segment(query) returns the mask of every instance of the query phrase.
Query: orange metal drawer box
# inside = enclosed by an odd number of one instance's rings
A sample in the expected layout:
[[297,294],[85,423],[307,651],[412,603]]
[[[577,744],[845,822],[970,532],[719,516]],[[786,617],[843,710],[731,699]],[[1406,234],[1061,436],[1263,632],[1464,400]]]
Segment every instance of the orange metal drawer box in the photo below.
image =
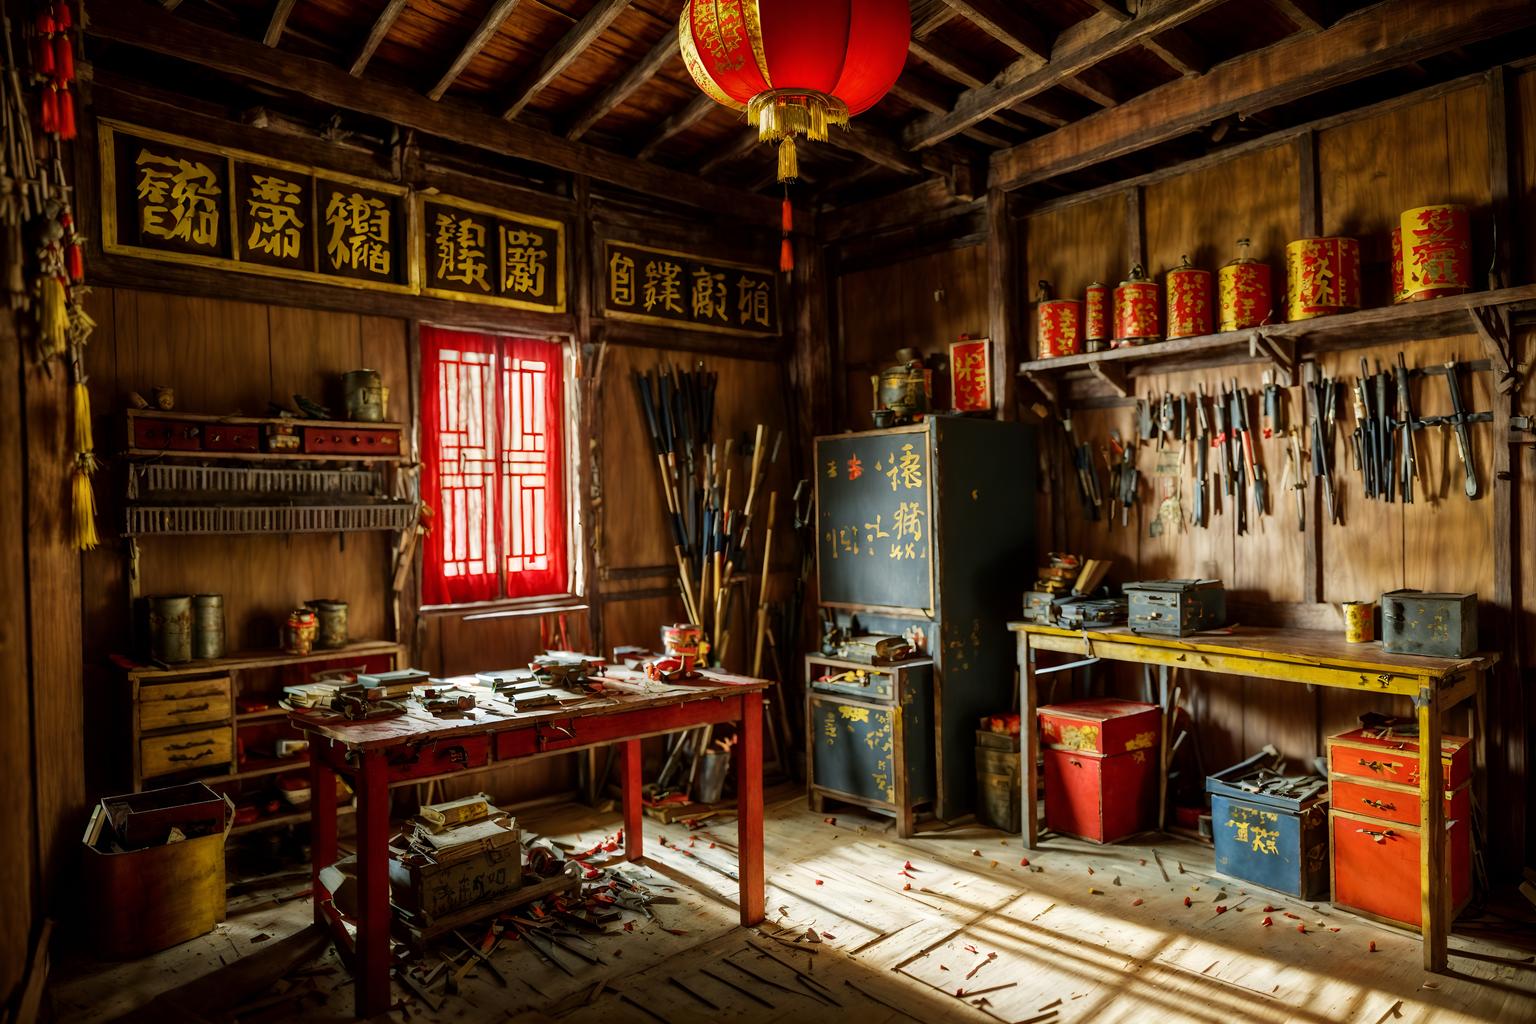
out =
[[1133,751],[1153,749],[1159,747],[1160,711],[1157,705],[1131,701],[1105,698],[1039,707],[1038,711],[1041,743],[1049,749],[1077,751],[1103,756],[1111,756]]
[[233,425],[221,423],[211,423],[202,428],[203,450],[215,451],[257,452],[259,448],[259,428],[255,425]]
[[417,778],[424,778],[484,766],[489,763],[490,747],[490,735],[450,737],[428,742],[408,750],[392,750],[388,752],[390,781]]
[[[1378,739],[1367,736],[1365,730],[1357,729],[1328,738],[1330,773],[1352,776],[1417,787],[1419,772],[1419,746],[1416,739],[1401,737]],[[1471,774],[1471,747],[1469,738],[1443,735],[1441,744],[1443,783],[1446,789],[1455,789],[1467,781]]]
[[[1368,816],[1386,821],[1415,826],[1420,825],[1419,792],[1413,788],[1371,784],[1366,782],[1337,777],[1331,780],[1330,802],[1333,809]],[[1445,791],[1445,816],[1447,821],[1470,820],[1470,785],[1464,784],[1456,789]]]
[[314,454],[347,454],[389,456],[400,454],[400,431],[392,429],[355,429],[348,427],[303,427],[303,452]]
[[[1415,927],[1421,923],[1421,904],[1419,866],[1421,831],[1415,827],[1394,825],[1377,820],[1334,811],[1330,815],[1334,904]],[[1453,915],[1469,902],[1471,886],[1470,821],[1464,819],[1448,824],[1446,861]]]
[[135,417],[131,420],[132,446],[139,449],[158,450],[197,450],[202,449],[201,424],[176,420]]

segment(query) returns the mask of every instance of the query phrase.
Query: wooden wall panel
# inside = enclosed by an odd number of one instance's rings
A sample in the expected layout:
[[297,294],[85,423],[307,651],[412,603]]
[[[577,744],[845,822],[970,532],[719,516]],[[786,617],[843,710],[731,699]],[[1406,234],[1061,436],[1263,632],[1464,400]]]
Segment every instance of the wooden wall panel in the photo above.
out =
[[1518,280],[1525,282],[1536,281],[1536,246],[1531,240],[1536,238],[1536,68],[1529,68],[1510,79],[1511,109],[1509,122],[1513,131],[1510,143],[1513,155],[1513,171],[1515,178],[1514,200],[1519,228],[1517,237],[1525,241],[1516,248],[1524,258],[1518,262],[1522,269]]
[[1036,312],[1036,282],[1046,280],[1058,297],[1082,299],[1086,286],[1096,281],[1112,287],[1126,277],[1131,262],[1123,244],[1126,236],[1126,207],[1123,195],[1115,194],[1027,216],[1022,223],[1023,279],[1028,289],[1025,322],[1026,335],[1018,347],[1020,360],[1036,358],[1038,323]]

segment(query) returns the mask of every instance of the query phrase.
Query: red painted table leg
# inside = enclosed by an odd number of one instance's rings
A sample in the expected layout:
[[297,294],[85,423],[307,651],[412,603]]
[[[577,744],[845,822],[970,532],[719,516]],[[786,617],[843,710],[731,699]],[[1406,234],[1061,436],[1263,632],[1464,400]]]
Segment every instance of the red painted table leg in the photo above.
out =
[[752,693],[743,696],[740,736],[737,748],[738,860],[740,917],[743,927],[761,923],[765,915],[763,784],[762,694]]
[[337,860],[337,816],[336,779],[333,771],[321,759],[319,745],[328,741],[312,736],[309,749],[309,768],[311,803],[312,898],[315,924],[328,927],[324,909],[324,890],[320,882],[320,872]]
[[631,739],[623,742],[622,783],[625,857],[632,861],[640,859],[643,855],[642,766],[641,740]]
[[356,1017],[367,1018],[387,1011],[390,1005],[390,937],[391,915],[388,887],[388,848],[390,817],[387,763],[383,752],[369,751],[360,754],[360,770],[357,777],[358,928],[355,973]]

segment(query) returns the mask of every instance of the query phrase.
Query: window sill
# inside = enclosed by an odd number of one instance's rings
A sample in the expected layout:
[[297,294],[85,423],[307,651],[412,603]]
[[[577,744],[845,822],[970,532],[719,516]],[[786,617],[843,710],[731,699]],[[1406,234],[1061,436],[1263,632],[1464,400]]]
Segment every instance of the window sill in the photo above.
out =
[[423,606],[419,614],[425,617],[458,617],[465,621],[531,616],[560,612],[583,611],[589,607],[585,598],[575,595],[552,595],[548,596],[465,604]]

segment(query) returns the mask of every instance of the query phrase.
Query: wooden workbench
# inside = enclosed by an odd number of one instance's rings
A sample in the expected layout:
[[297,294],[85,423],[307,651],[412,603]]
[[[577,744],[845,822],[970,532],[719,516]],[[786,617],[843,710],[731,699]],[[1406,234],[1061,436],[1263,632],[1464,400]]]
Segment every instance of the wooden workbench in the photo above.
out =
[[[1407,697],[1413,702],[1419,725],[1419,805],[1424,836],[1440,836],[1445,830],[1441,750],[1441,714],[1471,697],[1477,709],[1476,761],[1479,772],[1486,763],[1482,709],[1484,675],[1499,659],[1493,652],[1456,660],[1387,653],[1377,644],[1346,644],[1341,633],[1240,626],[1221,632],[1178,638],[1139,635],[1124,627],[1079,631],[1015,621],[1008,626],[1017,634],[1023,750],[1023,817],[1025,846],[1035,848],[1038,843],[1037,796],[1036,655],[1043,651],[1153,666],[1244,676]],[[1435,972],[1445,969],[1451,907],[1445,867],[1446,846],[1440,842],[1420,843],[1421,921],[1424,968]]]
[[[578,704],[519,712],[498,695],[482,695],[471,717],[437,718],[414,706],[400,717],[358,722],[293,713],[289,721],[310,739],[312,871],[316,922],[330,929],[352,957],[359,1018],[382,1013],[390,1007],[390,912],[388,875],[391,781],[416,778],[410,771],[423,752],[446,741],[461,748],[466,740],[487,738],[488,761],[473,770],[614,743],[621,744],[625,860],[642,858],[641,739],[704,725],[740,722],[737,752],[739,918],[743,926],[756,925],[764,918],[762,722],[762,697],[767,681],[707,671],[690,684],[647,684],[639,673],[613,669],[597,681],[613,680],[651,692],[625,692],[614,689]],[[330,900],[324,898],[318,873],[337,859],[336,774],[348,778],[357,796],[358,922],[354,949]]]

